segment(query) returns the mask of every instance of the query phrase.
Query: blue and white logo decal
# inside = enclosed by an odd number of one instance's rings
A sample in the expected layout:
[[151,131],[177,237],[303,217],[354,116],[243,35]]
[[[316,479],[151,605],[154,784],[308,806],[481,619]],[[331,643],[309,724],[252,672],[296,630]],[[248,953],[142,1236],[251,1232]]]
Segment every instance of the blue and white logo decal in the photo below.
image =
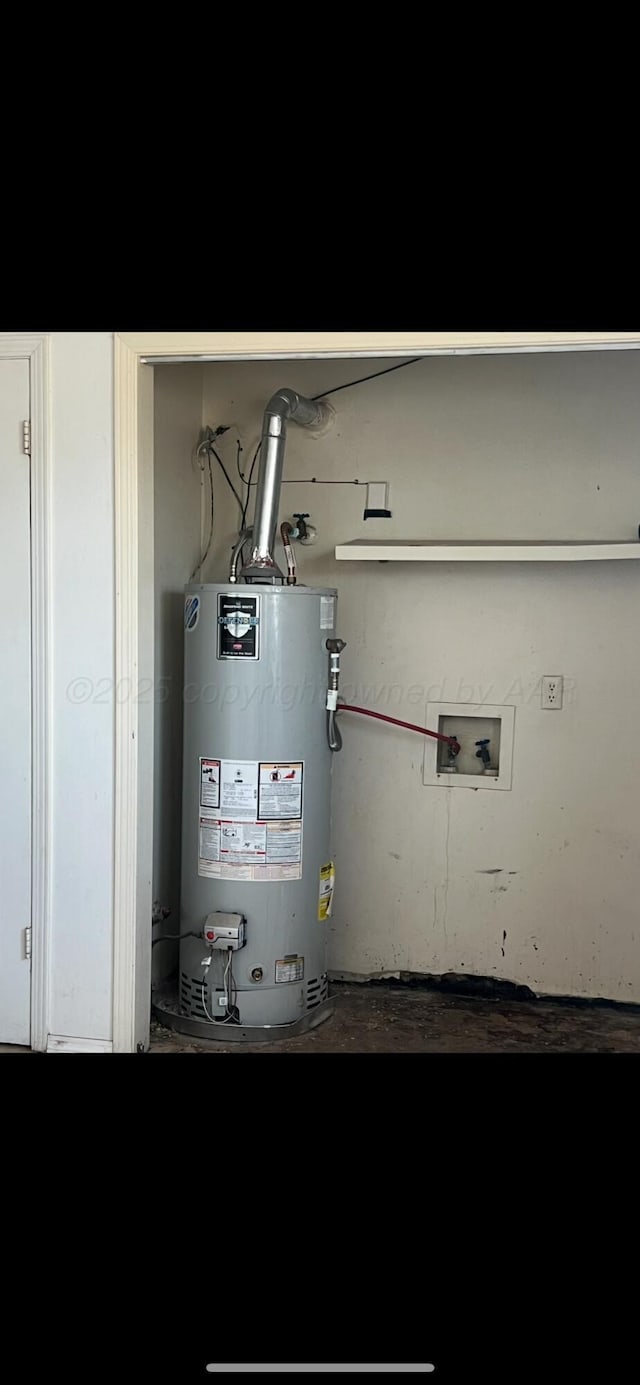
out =
[[199,619],[200,609],[200,597],[196,595],[186,596],[185,603],[185,630],[192,631],[196,628]]

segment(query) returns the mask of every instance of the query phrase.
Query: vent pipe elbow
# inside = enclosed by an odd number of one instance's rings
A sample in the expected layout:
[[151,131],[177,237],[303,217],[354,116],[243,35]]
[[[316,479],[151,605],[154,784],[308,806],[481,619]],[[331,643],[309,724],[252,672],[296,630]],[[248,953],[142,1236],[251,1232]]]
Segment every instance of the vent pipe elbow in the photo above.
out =
[[309,399],[288,388],[277,390],[266,406],[263,422],[261,450],[253,531],[253,544],[250,561],[243,574],[245,580],[260,581],[285,580],[274,556],[288,421],[307,428],[316,436],[323,434],[332,425],[334,412],[329,403]]

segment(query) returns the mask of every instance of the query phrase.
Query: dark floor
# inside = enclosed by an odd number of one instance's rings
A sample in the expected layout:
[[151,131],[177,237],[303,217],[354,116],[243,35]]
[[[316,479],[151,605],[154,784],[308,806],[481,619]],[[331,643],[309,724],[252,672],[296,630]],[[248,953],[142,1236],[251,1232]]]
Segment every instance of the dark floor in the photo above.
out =
[[151,1053],[194,1052],[424,1053],[581,1052],[640,1052],[640,1012],[595,1005],[582,1007],[564,1003],[480,998],[394,984],[368,985],[333,983],[330,992],[336,1003],[334,1014],[315,1030],[299,1037],[266,1044],[240,1044],[205,1043],[178,1034],[152,1022]]

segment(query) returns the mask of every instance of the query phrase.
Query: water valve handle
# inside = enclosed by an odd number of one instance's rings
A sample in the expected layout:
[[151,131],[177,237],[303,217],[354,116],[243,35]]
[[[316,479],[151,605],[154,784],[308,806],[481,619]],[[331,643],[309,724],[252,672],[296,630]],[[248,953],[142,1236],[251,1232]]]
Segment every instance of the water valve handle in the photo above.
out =
[[480,758],[486,766],[490,763],[490,754],[488,748],[490,741],[489,737],[475,742],[475,743],[478,748],[476,751],[476,758]]

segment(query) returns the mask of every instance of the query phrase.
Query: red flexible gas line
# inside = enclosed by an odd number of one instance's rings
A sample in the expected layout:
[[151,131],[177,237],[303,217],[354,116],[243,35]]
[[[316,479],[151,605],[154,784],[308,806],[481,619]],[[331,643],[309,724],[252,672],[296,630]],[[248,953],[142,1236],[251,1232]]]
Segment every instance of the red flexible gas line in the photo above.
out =
[[420,726],[360,707],[338,702],[338,711],[343,711],[359,713],[424,735],[446,743],[459,752],[460,746],[455,737],[447,736]]

